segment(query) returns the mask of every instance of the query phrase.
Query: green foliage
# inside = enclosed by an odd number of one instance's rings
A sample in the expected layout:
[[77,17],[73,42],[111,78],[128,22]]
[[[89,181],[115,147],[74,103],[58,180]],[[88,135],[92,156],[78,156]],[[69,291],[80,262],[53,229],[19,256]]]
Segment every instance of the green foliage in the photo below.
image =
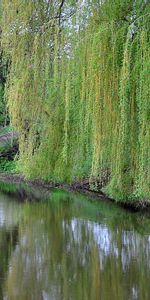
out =
[[0,124],[3,124],[5,119],[4,115],[5,109],[5,107],[3,99],[4,95],[4,91],[2,85],[0,85]]
[[17,185],[13,184],[15,183],[10,183],[1,181],[0,184],[0,191],[4,193],[11,194],[16,193],[17,189]]
[[11,126],[3,126],[5,127],[0,127],[0,135],[3,135],[15,132],[15,129]]
[[[150,198],[150,112],[149,108],[150,90],[150,6],[149,2],[137,1],[107,0],[98,5],[99,1],[85,1],[84,8],[73,1],[64,4],[60,10],[61,1],[56,1],[55,5],[42,1],[24,1],[17,0],[14,2],[2,1],[3,11],[1,23],[3,28],[2,43],[4,54],[4,59],[11,60],[6,92],[11,120],[20,135],[20,149],[19,168],[27,177],[37,177],[62,181],[70,181],[87,176],[93,178],[102,177],[103,170],[107,170],[110,175],[108,184],[105,188],[108,194],[117,199],[123,200],[143,197]],[[85,15],[89,16],[84,19]]]
[[6,159],[2,158],[0,158],[0,172],[6,172],[10,173],[10,172],[14,173],[16,170],[16,162],[14,161],[10,161]]

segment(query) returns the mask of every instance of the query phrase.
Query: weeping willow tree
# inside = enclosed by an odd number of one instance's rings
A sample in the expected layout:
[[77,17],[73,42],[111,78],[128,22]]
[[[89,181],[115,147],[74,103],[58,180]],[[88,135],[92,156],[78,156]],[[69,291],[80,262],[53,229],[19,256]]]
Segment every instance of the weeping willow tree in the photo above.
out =
[[5,65],[3,65],[2,54],[3,50],[2,52],[1,41],[1,26],[0,29],[0,126],[2,126],[6,125],[8,120],[7,119],[6,105],[4,97],[4,89],[6,78],[6,72],[7,66]]
[[27,1],[15,0],[14,2],[2,0],[1,6],[2,12],[1,23],[2,31],[3,59],[10,62],[6,88],[5,92],[8,103],[11,121],[19,132],[20,142],[19,168],[27,177],[37,177],[62,181],[71,181],[87,177],[92,181],[101,182],[105,191],[115,198],[123,200],[143,197],[149,200],[150,194],[150,95],[150,6],[149,1],[134,0],[76,1]]

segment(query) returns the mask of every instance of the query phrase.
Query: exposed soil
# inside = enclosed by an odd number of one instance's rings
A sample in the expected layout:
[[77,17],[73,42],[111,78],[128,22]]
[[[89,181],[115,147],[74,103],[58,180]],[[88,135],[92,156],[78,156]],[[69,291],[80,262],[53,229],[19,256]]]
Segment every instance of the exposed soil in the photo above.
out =
[[58,186],[59,185],[52,182],[49,182],[47,183],[43,181],[38,179],[30,180],[26,179],[23,175],[19,174],[12,174],[4,173],[0,173],[0,181],[2,182],[18,184],[26,184],[33,187],[38,187],[50,189]]

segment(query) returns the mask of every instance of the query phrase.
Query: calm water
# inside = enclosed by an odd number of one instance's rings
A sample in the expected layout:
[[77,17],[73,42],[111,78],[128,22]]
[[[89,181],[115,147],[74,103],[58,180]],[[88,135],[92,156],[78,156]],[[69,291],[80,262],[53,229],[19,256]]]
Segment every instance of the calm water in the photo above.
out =
[[93,202],[85,196],[59,191],[55,191],[46,200],[41,197],[41,201],[28,203],[28,201],[22,203],[13,197],[0,193],[0,299],[9,300],[100,300],[128,300],[133,299],[146,300],[150,300],[150,218],[136,213],[130,213],[111,204]]

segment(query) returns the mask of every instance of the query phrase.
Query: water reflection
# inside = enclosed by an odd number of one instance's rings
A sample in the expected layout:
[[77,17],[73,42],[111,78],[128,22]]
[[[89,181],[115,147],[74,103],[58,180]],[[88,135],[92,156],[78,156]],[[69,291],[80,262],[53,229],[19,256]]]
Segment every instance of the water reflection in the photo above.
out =
[[5,281],[2,286],[5,294],[5,299],[16,300],[81,300],[125,300],[129,299],[150,300],[150,220],[137,214],[131,214],[115,207],[115,206],[102,203],[92,203],[85,198],[80,196],[61,192],[54,192],[49,201],[38,203],[27,203],[22,206],[22,215],[19,221],[19,232],[18,241],[12,253]]

